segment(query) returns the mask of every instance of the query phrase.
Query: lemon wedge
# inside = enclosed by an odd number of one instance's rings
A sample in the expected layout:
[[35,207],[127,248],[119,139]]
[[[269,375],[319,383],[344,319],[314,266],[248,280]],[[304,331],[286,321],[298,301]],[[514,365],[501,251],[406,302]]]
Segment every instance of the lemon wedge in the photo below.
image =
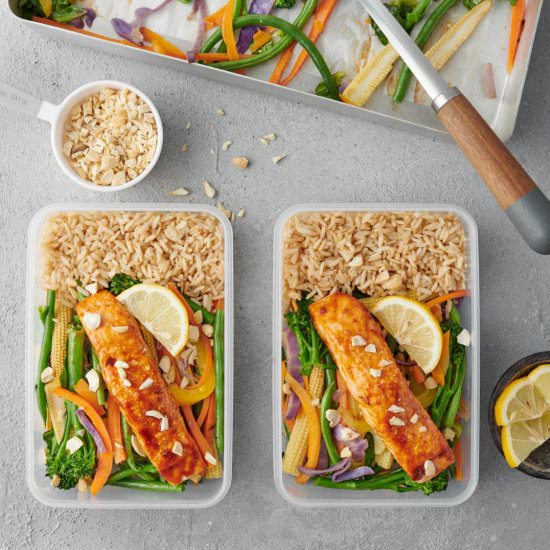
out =
[[167,288],[156,284],[139,284],[131,287],[118,296],[118,300],[123,303],[132,315],[159,341],[164,345],[173,356],[178,355],[184,348],[188,340],[189,322],[187,312],[177,296]]
[[439,322],[425,305],[413,299],[403,296],[390,296],[380,300],[372,307],[371,311],[385,328],[407,352],[412,359],[419,365],[426,374],[434,370],[438,363],[442,352],[443,336]]
[[521,464],[529,455],[533,451],[550,438],[550,411],[546,411],[541,417],[530,420],[520,421],[514,422],[502,428],[502,447],[505,458],[510,467],[514,468]]
[[533,383],[535,387],[545,400],[546,402],[550,402],[550,364],[545,364],[539,366],[532,371],[528,376],[529,380]]
[[541,417],[548,408],[546,401],[529,377],[524,377],[514,381],[508,385],[499,397],[495,405],[495,418],[498,425],[502,426],[506,426],[514,422],[530,420]]

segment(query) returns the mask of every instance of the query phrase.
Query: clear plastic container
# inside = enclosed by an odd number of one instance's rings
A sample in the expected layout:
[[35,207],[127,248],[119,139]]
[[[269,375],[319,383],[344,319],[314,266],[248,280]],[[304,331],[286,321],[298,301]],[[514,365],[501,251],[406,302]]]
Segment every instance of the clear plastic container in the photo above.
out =
[[[233,384],[233,239],[231,226],[226,217],[213,207],[204,205],[98,203],[94,204],[53,204],[42,209],[32,218],[28,234],[27,269],[25,398],[26,478],[29,489],[34,497],[42,503],[53,507],[109,509],[186,509],[207,508],[215,505],[225,496],[230,487],[232,474]],[[40,287],[40,237],[46,220],[59,212],[75,212],[79,211],[105,211],[128,212],[146,211],[167,212],[194,212],[210,214],[220,222],[224,233],[225,291],[225,333],[224,337],[225,357],[225,407],[224,411],[225,427],[223,466],[224,476],[219,480],[205,480],[197,486],[190,483],[184,493],[155,493],[107,486],[95,497],[76,489],[65,491],[51,487],[49,478],[45,477],[45,468],[40,459],[40,448],[44,446],[42,440],[43,425],[36,403],[35,380],[42,335],[42,328],[37,312],[38,306],[44,303],[45,293]]]
[[[274,245],[274,257],[273,356],[273,443],[274,477],[276,488],[283,498],[293,505],[304,507],[340,507],[344,506],[359,507],[429,507],[454,506],[465,502],[477,488],[479,469],[479,386],[479,352],[480,348],[479,333],[479,262],[477,226],[469,213],[459,207],[447,205],[383,204],[309,204],[294,206],[283,212],[276,223]],[[464,398],[468,404],[469,418],[463,423],[462,446],[463,472],[462,480],[452,479],[446,491],[427,496],[414,492],[399,494],[388,490],[368,491],[339,490],[317,487],[310,483],[298,485],[292,476],[283,473],[281,457],[284,449],[284,441],[281,408],[282,382],[281,377],[281,346],[283,313],[282,290],[282,249],[285,223],[294,215],[305,212],[364,212],[379,211],[396,212],[400,211],[443,212],[453,212],[463,224],[467,238],[467,258],[468,266],[466,283],[472,294],[471,299],[465,300],[460,309],[464,324],[471,332],[472,344],[467,349],[467,375],[464,387]]]

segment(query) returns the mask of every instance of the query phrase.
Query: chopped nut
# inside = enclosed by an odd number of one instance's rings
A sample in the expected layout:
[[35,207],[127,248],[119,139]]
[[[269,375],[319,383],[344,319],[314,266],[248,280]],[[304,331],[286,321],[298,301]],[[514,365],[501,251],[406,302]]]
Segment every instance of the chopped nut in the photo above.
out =
[[219,108],[218,108],[216,112],[217,116],[223,116],[225,115],[225,111],[223,109]]
[[232,212],[228,209],[225,207],[223,203],[217,203],[216,206],[228,219],[231,219],[231,216]]
[[394,404],[395,405],[391,405],[388,409],[389,412],[396,413],[401,413],[405,412],[405,410],[404,408]]
[[114,326],[110,329],[114,332],[120,334],[124,334],[128,332],[129,328],[128,326]]
[[360,434],[356,431],[348,427],[343,427],[341,433],[342,442],[343,441],[351,441],[358,438]]
[[78,491],[83,492],[87,492],[88,490],[88,485],[85,479],[79,479],[77,486]]
[[190,325],[188,331],[188,337],[190,342],[195,343],[199,340],[200,334],[198,326]]
[[146,457],[146,453],[145,453],[141,444],[137,438],[133,433],[131,436],[131,445],[133,449],[136,453],[137,454],[142,457]]
[[424,385],[426,389],[430,390],[434,389],[438,387],[438,385],[434,378],[430,376],[426,378],[424,382]]
[[446,427],[442,432],[446,440],[451,441],[453,441],[456,435],[456,432],[452,429],[448,427]]
[[54,371],[52,367],[47,367],[41,372],[40,377],[42,383],[46,384],[54,380],[55,376]]
[[319,406],[320,404],[320,400],[317,398],[315,398],[311,400],[311,405],[315,407]]
[[242,169],[246,169],[247,168],[249,164],[249,160],[247,158],[243,157],[234,157],[232,161],[235,166]]
[[188,121],[185,128],[188,130],[190,130],[192,126],[192,124],[189,120],[189,123]]
[[99,376],[96,370],[92,369],[90,369],[86,374],[85,376],[88,382],[88,384],[90,391],[95,392],[99,389],[100,381]]
[[385,367],[388,366],[392,364],[392,362],[384,359],[383,359],[379,362],[379,366],[381,367]]
[[182,152],[187,152],[189,149],[189,145],[187,144],[183,144],[181,148]]
[[393,274],[388,280],[383,283],[382,282],[382,287],[387,290],[398,290],[402,288],[403,284],[402,277],[398,274]]
[[215,149],[214,148],[210,148],[210,153],[211,155],[215,155],[216,153]]
[[208,198],[212,198],[216,195],[216,191],[207,180],[204,180],[203,185],[204,191],[206,195]]
[[123,386],[128,388],[129,387],[133,386],[132,385],[131,381],[126,378],[125,377],[122,381]]
[[205,460],[210,464],[212,465],[216,465],[217,464],[217,460],[216,459],[210,452],[206,452],[204,456]]
[[60,485],[61,479],[59,475],[58,474],[54,474],[51,479],[50,484],[53,487],[57,487]]
[[389,424],[393,426],[397,426],[402,427],[400,426],[405,426],[405,422],[401,419],[397,417],[393,416],[389,419]]
[[263,139],[268,142],[274,141],[277,137],[276,134],[272,133],[269,134],[264,136],[263,135]]
[[183,389],[184,389],[188,386],[190,382],[188,378],[184,376],[181,381],[180,383],[180,387]]
[[223,151],[227,151],[230,147],[232,145],[232,141],[228,141],[230,140],[226,141],[222,144],[222,149]]
[[369,371],[371,375],[372,376],[376,378],[377,378],[381,377],[382,371],[378,369],[376,369],[370,368]]
[[426,460],[424,464],[424,470],[426,475],[428,476],[432,476],[436,473],[436,469],[434,463],[430,460]]
[[172,196],[185,196],[189,195],[190,191],[188,189],[181,187],[167,193]]
[[377,351],[376,345],[371,343],[372,344],[368,344],[365,348],[365,351],[369,353],[376,353]]
[[75,435],[68,440],[66,444],[66,448],[70,455],[71,454],[72,454],[82,447],[84,445],[83,441],[79,437]]
[[177,455],[178,456],[182,456],[183,454],[183,448],[182,444],[178,441],[175,441],[172,448],[172,453]]
[[94,330],[98,328],[101,323],[101,319],[100,315],[96,313],[86,312],[83,316],[82,320],[83,324],[86,328],[90,330]]
[[212,325],[208,324],[203,324],[202,327],[203,332],[208,338],[212,338],[213,337],[214,329]]
[[118,368],[125,369],[129,368],[129,364],[127,362],[120,360],[116,360],[114,364],[115,367]]
[[163,416],[160,423],[160,431],[163,432],[168,430],[169,426],[169,422],[167,417],[165,416]]
[[99,289],[99,287],[97,283],[91,283],[89,284],[84,286],[84,289],[90,294],[88,295],[93,295],[97,293]]
[[272,157],[272,160],[273,164],[277,164],[283,160],[287,157],[287,154],[283,154],[276,156]]
[[164,418],[164,415],[157,410],[147,410],[145,414],[146,416],[154,418],[159,420],[163,420],[161,419]]
[[418,414],[414,413],[410,418],[410,422],[413,424],[416,424],[419,418]]
[[351,345],[354,347],[362,346],[366,346],[367,343],[365,339],[360,335],[354,335],[351,339]]
[[283,385],[282,389],[284,394],[286,395],[290,395],[292,392],[290,386],[286,381]]
[[246,210],[242,209],[238,211],[237,216],[237,217],[242,218],[245,216],[245,211]]
[[147,389],[153,385],[153,379],[149,377],[145,379],[139,387],[138,389],[141,390]]
[[167,355],[163,355],[159,362],[159,366],[160,370],[164,373],[167,373],[171,368],[172,364],[170,359]]
[[422,426],[419,428],[419,432],[425,432],[427,431],[427,427],[426,426]]
[[462,345],[468,348],[471,344],[471,336],[468,330],[467,329],[463,329],[457,336],[457,342]]
[[340,458],[351,458],[352,456],[352,452],[350,448],[346,446],[347,447],[343,447],[340,453]]

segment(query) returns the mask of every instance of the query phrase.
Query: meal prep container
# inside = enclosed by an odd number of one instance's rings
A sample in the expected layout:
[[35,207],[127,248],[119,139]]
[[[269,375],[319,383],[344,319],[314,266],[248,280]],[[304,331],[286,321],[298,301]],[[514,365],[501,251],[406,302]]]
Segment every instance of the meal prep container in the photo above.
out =
[[[273,451],[275,485],[280,495],[291,504],[302,507],[425,507],[455,506],[465,502],[477,488],[479,468],[479,433],[480,429],[479,410],[479,375],[480,369],[479,354],[480,348],[479,333],[479,260],[477,227],[472,217],[463,209],[455,206],[431,204],[426,205],[404,204],[310,204],[291,207],[281,214],[275,226],[274,250],[273,365]],[[467,349],[467,372],[463,396],[468,405],[469,417],[463,424],[462,445],[463,477],[461,481],[454,479],[450,481],[447,490],[427,496],[418,491],[400,494],[387,490],[365,491],[341,490],[317,487],[310,482],[304,485],[297,484],[292,476],[282,473],[282,458],[284,442],[281,408],[282,382],[281,378],[283,305],[282,288],[282,268],[284,228],[288,220],[296,214],[311,212],[403,212],[401,211],[454,213],[462,223],[467,239],[466,259],[468,265],[466,275],[467,286],[471,291],[471,297],[463,302],[460,308],[464,326],[471,332],[472,344]]]
[[[462,88],[501,139],[506,140],[512,135],[520,103],[542,4],[542,0],[530,0],[526,7],[524,28],[512,73],[505,78],[505,53],[509,31],[509,5],[505,2],[495,2],[490,15],[482,22],[478,31],[461,49],[459,53],[442,72],[443,76]],[[226,84],[234,84],[249,90],[307,104],[324,109],[392,127],[411,130],[422,135],[450,138],[428,106],[405,102],[396,108],[388,95],[377,95],[368,104],[368,108],[361,108],[317,96],[311,93],[272,84],[260,79],[228,72],[198,64],[190,64],[185,61],[129,46],[113,43],[60,28],[55,28],[21,18],[17,6],[17,0],[8,0],[11,13],[30,28],[54,38],[61,38],[77,45],[94,48],[113,54],[121,55],[134,60],[145,61],[173,69],[178,69],[192,75],[210,79]],[[496,100],[487,99],[483,93],[480,81],[483,65],[488,62],[495,63],[497,92],[502,91]],[[312,84],[308,89],[313,89],[316,84]]]
[[[108,203],[102,204],[65,204],[51,204],[36,213],[31,222],[28,233],[27,266],[25,398],[25,413],[26,479],[29,488],[34,497],[42,503],[54,507],[71,508],[118,509],[188,509],[207,508],[215,505],[225,496],[230,487],[232,474],[233,409],[233,237],[230,222],[216,209],[207,205],[145,204]],[[97,496],[92,497],[89,492],[81,493],[76,488],[66,491],[51,487],[49,478],[45,476],[45,467],[40,458],[40,448],[44,446],[42,439],[43,426],[36,402],[35,383],[43,329],[37,311],[38,306],[45,303],[45,292],[40,287],[40,239],[46,221],[54,215],[63,212],[78,212],[82,211],[103,211],[126,212],[152,211],[157,212],[193,212],[210,214],[218,220],[223,228],[224,242],[224,259],[225,325],[224,344],[225,373],[224,388],[225,398],[224,419],[224,435],[223,478],[218,480],[207,480],[196,486],[190,482],[183,493],[158,493],[105,486]]]

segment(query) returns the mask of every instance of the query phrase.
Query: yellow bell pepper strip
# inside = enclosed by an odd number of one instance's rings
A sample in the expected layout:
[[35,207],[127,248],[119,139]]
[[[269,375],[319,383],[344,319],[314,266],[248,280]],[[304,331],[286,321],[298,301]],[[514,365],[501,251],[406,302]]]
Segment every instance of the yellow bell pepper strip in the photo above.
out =
[[445,386],[445,376],[449,365],[450,359],[450,331],[448,331],[443,334],[443,345],[441,354],[440,359],[436,367],[432,372],[431,375],[437,383],[441,386]]
[[271,41],[272,37],[270,33],[260,30],[254,34],[252,44],[251,42],[250,49],[252,52],[256,52],[258,50],[266,44]]
[[[176,384],[172,384],[168,387],[172,395],[181,406],[189,406],[199,402],[207,398],[214,392],[215,386],[215,374],[213,353],[210,341],[206,336],[201,329],[199,332],[199,339],[197,343],[197,362],[201,373],[201,377],[196,385],[183,389]],[[190,324],[198,326],[194,319],[192,310],[174,284],[170,283],[168,287],[178,298],[187,310]]]
[[141,27],[140,30],[144,40],[151,43],[151,46],[155,52],[183,59],[187,59],[186,54],[176,46],[157,33],[146,27]]
[[45,16],[49,18],[51,16],[53,9],[53,4],[52,0],[40,0],[40,6]]
[[235,3],[235,0],[229,0],[225,8],[222,21],[222,36],[227,48],[228,57],[230,61],[235,61],[239,60],[239,55],[235,39],[233,24],[233,19]]
[[105,446],[106,451],[98,454],[98,462],[90,490],[92,495],[96,495],[106,483],[112,470],[113,457],[112,444],[105,424],[92,405],[78,395],[59,386],[53,392],[55,395],[68,401],[83,409],[86,414],[101,437]]
[[[314,469],[317,465],[319,456],[321,441],[320,419],[318,409],[312,405],[310,396],[304,388],[298,383],[294,377],[289,374],[287,370],[283,366],[283,371],[285,379],[298,397],[300,401],[306,416],[308,425],[308,445],[307,460],[304,467]],[[305,484],[310,477],[300,473],[296,478],[297,483],[301,484]]]
[[220,9],[206,17],[204,20],[208,31],[216,27],[220,27],[222,24],[224,15],[226,10],[226,6],[224,4]]

